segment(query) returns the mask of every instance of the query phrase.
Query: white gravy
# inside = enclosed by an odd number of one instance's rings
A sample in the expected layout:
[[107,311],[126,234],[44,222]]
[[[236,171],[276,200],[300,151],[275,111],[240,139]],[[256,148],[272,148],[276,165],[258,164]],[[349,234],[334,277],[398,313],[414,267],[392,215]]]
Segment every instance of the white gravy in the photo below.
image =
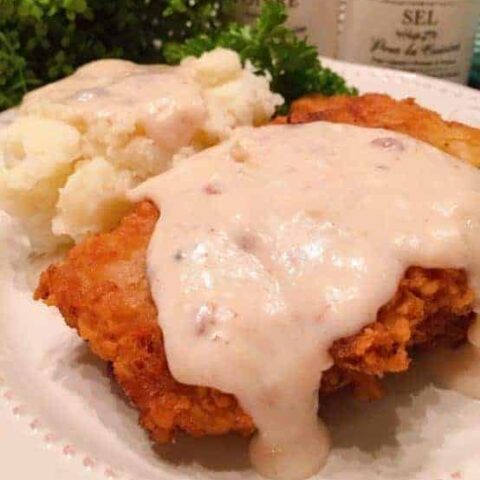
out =
[[329,446],[328,431],[317,418],[318,390],[323,372],[333,365],[328,349],[339,338],[354,334],[375,319],[378,309],[391,298],[408,266],[466,268],[473,288],[480,293],[480,171],[425,144],[393,132],[320,122],[303,125],[239,129],[231,140],[195,156],[190,161],[144,183],[131,194],[133,200],[152,199],[162,212],[148,250],[148,274],[172,373],[182,383],[208,386],[234,394],[255,422],[259,432],[251,443],[251,462],[260,473],[271,478],[294,480],[309,477],[318,471],[326,461]]

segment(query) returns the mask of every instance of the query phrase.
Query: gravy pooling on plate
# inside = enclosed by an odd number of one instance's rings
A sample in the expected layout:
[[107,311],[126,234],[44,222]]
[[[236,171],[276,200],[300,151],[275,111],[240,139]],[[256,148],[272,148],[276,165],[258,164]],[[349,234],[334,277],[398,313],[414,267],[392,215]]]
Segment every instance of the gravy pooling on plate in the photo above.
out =
[[328,431],[317,418],[318,390],[323,372],[333,365],[328,350],[337,339],[353,335],[375,319],[378,309],[392,297],[405,270],[412,265],[430,268],[464,268],[469,274],[471,287],[480,294],[480,172],[426,144],[389,131],[318,122],[310,124],[239,129],[230,140],[201,154],[140,186],[131,194],[132,200],[151,198],[162,212],[150,244],[147,259],[148,274],[172,374],[180,383],[209,386],[234,395],[253,418],[259,432],[251,443],[251,461],[259,472],[271,478],[299,479],[314,475],[325,463],[329,448]]

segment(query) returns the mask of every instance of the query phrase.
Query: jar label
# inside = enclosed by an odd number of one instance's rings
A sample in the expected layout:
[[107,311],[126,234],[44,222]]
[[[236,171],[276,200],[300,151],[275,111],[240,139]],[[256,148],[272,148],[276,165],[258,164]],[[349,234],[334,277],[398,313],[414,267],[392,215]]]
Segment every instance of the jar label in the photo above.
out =
[[351,61],[410,71],[414,71],[459,82],[466,82],[473,50],[473,41],[478,23],[479,3],[474,0],[433,0],[429,1],[409,0],[347,0],[340,44],[340,58]]

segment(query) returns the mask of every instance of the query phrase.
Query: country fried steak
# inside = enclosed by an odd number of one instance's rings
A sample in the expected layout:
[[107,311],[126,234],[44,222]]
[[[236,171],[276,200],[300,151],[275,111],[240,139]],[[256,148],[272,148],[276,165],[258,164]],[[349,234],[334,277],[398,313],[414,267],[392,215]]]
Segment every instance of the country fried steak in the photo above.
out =
[[[152,203],[145,201],[137,205],[113,232],[93,236],[72,249],[63,262],[50,267],[43,273],[35,296],[50,305],[58,307],[69,326],[76,329],[94,353],[112,365],[115,377],[132,403],[140,412],[140,421],[157,442],[167,442],[179,429],[195,436],[219,435],[231,432],[249,435],[255,431],[255,425],[233,396],[206,387],[182,385],[173,378],[168,367],[160,329],[146,274],[146,253],[159,213]],[[373,399],[383,395],[379,380],[387,373],[406,371],[409,367],[412,355],[417,348],[430,348],[440,343],[455,346],[464,342],[467,330],[474,318],[473,307],[474,296],[464,271],[452,269],[428,269],[412,266],[405,273],[393,298],[381,308],[370,324],[355,335],[335,342],[329,350],[335,365],[323,375],[320,394],[327,395],[349,385],[361,398]],[[277,123],[300,123],[321,120],[385,128],[405,133],[475,164],[480,156],[480,136],[477,130],[458,124],[445,122],[435,114],[418,106],[411,100],[399,102],[377,94],[357,98],[337,97],[329,98],[313,97],[297,102],[288,117],[280,118]]]

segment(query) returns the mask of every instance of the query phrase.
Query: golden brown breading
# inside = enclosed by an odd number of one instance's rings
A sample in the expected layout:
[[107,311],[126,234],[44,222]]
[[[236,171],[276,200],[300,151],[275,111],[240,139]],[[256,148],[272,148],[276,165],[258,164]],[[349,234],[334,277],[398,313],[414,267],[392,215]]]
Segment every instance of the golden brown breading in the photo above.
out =
[[406,134],[430,144],[456,157],[480,167],[480,130],[455,122],[444,121],[438,114],[417,105],[413,99],[408,99],[397,101],[386,95],[376,94],[367,94],[359,97],[340,96],[328,97],[316,95],[305,97],[293,103],[289,117],[279,117],[275,123],[302,123],[322,120],[331,122],[352,124],[365,127],[382,128]]
[[[196,436],[234,432],[249,435],[256,429],[251,418],[242,410],[234,397],[208,388],[182,385],[175,381],[169,371],[163,346],[162,334],[157,322],[157,315],[146,276],[146,250],[158,217],[158,210],[150,202],[143,202],[111,233],[94,236],[71,250],[64,262],[50,267],[42,276],[35,297],[58,307],[69,325],[77,330],[96,354],[112,364],[115,376],[134,405],[139,409],[141,423],[159,443],[168,441],[177,429]],[[461,343],[473,318],[472,307],[474,299],[464,272],[452,269],[440,270],[411,267],[405,274],[393,299],[380,309],[376,319],[356,335],[337,341],[329,350],[336,364],[322,376],[321,394],[326,395],[350,383],[358,395],[365,398],[376,398],[382,394],[378,380],[384,373],[405,371],[410,365],[409,352],[416,346],[429,346],[438,342],[453,344]],[[326,99],[317,97],[298,102],[289,118],[289,122],[296,123],[318,119],[381,127],[404,132],[475,163],[478,158],[478,131],[456,124],[445,123],[435,114],[422,109],[410,101],[396,102],[384,96],[369,95],[355,99],[341,97]]]
[[88,341],[92,351],[103,359],[112,363],[114,375],[131,401],[140,411],[141,424],[160,442],[168,441],[175,428],[179,428],[193,435],[212,434],[221,434],[233,431],[248,434],[255,430],[252,421],[239,407],[234,398],[206,388],[185,386],[175,381],[169,372],[163,346],[162,332],[158,326],[156,308],[151,297],[149,285],[146,276],[146,250],[158,216],[158,210],[150,203],[144,202],[137,207],[134,213],[126,217],[118,228],[111,233],[92,237],[70,251],[65,261],[60,265],[50,267],[42,276],[35,297],[45,299],[48,305],[57,305],[69,326],[77,329],[81,337]]
[[[157,441],[167,441],[177,428],[194,435],[221,434],[232,431],[248,435],[255,430],[251,418],[242,411],[234,398],[211,389],[181,385],[170,375],[163,347],[162,334],[157,322],[156,311],[146,276],[146,250],[158,216],[156,208],[150,202],[142,202],[113,232],[93,237],[71,250],[65,261],[43,272],[36,296],[59,308],[69,325],[77,330],[98,356],[112,363],[115,376],[132,402],[140,410],[141,424],[151,432]],[[462,341],[471,319],[473,296],[463,272],[454,270],[426,270],[411,267],[402,281],[394,298],[380,310],[377,320],[357,335],[336,342],[330,350],[336,365],[325,374],[322,383],[322,393],[330,393],[351,382],[361,397],[376,398],[382,394],[376,378],[387,372],[405,371],[411,363],[406,349],[415,344],[433,343],[438,339],[448,339],[450,344]]]

